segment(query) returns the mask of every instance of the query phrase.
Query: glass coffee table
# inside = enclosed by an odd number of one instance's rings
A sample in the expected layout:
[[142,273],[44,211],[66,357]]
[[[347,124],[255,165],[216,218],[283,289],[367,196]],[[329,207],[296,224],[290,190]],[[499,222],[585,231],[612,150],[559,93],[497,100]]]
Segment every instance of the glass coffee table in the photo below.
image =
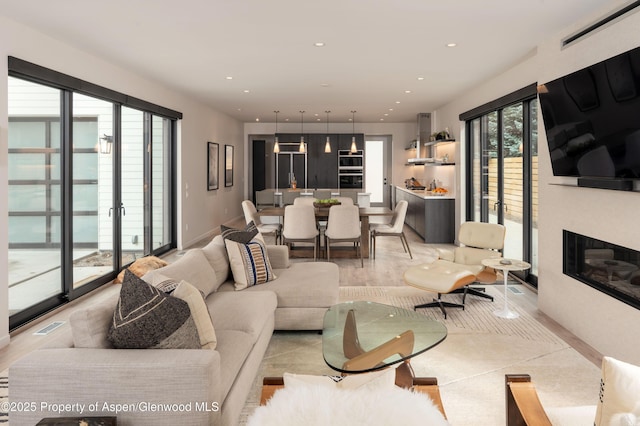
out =
[[405,361],[405,366],[410,372],[409,359],[428,350],[443,341],[447,335],[447,329],[443,324],[414,311],[372,302],[358,301],[338,304],[331,307],[324,316],[323,333],[323,356],[328,366],[337,371],[347,374],[363,373],[378,370]]

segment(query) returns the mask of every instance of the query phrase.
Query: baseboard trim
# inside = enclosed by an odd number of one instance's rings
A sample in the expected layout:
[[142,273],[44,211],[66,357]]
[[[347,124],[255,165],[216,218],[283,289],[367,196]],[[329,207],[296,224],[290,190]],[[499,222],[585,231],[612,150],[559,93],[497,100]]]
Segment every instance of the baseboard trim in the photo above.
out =
[[10,341],[10,337],[7,333],[7,335],[0,337],[0,349],[5,347],[9,345]]

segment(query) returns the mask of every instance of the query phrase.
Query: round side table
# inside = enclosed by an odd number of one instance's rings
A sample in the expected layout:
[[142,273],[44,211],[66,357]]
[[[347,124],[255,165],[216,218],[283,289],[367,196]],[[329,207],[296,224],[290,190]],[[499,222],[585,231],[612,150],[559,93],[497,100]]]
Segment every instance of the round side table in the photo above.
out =
[[504,308],[494,311],[494,315],[503,318],[512,319],[520,317],[518,313],[510,310],[508,306],[507,283],[508,271],[520,271],[528,269],[532,266],[528,263],[520,260],[500,258],[493,259],[488,259],[482,260],[482,265],[496,269],[501,270],[504,278]]

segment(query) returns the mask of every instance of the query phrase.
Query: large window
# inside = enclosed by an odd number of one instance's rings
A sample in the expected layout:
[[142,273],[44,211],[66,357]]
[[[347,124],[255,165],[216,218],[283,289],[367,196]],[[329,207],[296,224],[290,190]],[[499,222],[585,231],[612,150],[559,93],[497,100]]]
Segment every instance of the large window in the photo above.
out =
[[505,257],[525,260],[532,264],[531,270],[526,272],[526,277],[534,286],[537,281],[538,258],[537,235],[538,191],[537,174],[537,102],[535,84],[498,100],[461,115],[461,119],[466,121],[467,133],[468,177],[467,220],[504,224],[506,228],[505,244],[503,253]]
[[13,58],[9,58],[8,98],[9,120],[9,201],[9,301],[10,325],[12,329],[52,308],[111,281],[121,268],[138,258],[150,254],[160,254],[175,246],[175,224],[172,202],[175,190],[173,175],[176,120],[182,117],[180,113]]

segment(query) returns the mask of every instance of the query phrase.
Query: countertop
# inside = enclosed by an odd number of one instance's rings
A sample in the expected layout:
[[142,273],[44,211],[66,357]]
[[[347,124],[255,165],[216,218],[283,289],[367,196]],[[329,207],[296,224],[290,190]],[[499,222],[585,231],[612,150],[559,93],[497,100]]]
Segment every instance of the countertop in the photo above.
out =
[[411,190],[400,186],[396,186],[396,189],[409,193],[417,197],[424,199],[455,199],[455,195],[450,192],[444,195],[433,195],[430,191],[426,190]]

